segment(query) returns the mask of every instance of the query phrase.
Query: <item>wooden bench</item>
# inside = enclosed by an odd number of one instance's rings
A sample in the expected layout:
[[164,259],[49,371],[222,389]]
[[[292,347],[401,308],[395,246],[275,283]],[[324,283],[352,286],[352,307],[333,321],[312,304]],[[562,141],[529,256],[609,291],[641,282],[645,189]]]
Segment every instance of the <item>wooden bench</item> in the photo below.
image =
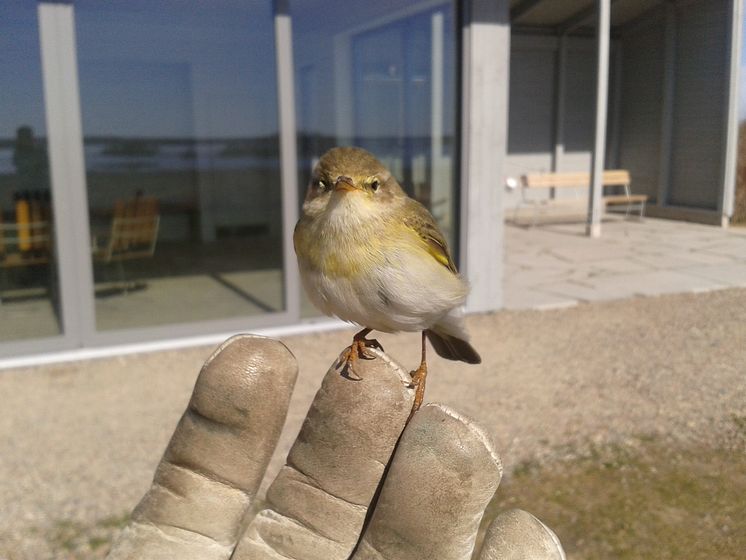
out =
[[0,218],[0,268],[14,268],[47,264],[50,260],[51,244],[50,224],[46,221],[32,222],[21,224],[4,224]]
[[[539,210],[543,207],[571,202],[577,203],[578,198],[556,198],[552,196],[548,198],[529,198],[527,195],[529,191],[539,189],[572,189],[589,191],[591,184],[591,177],[589,172],[578,172],[574,173],[552,173],[526,174],[521,177],[521,200],[516,209],[516,213],[522,204],[534,206],[532,225],[535,225]],[[631,181],[629,172],[625,170],[608,170],[603,172],[602,187],[620,186],[624,189],[624,194],[611,194],[601,196],[605,208],[612,206],[625,206],[625,218],[629,216],[632,210],[639,210],[639,219],[643,219],[645,204],[649,196],[640,194],[632,194],[630,186]]]

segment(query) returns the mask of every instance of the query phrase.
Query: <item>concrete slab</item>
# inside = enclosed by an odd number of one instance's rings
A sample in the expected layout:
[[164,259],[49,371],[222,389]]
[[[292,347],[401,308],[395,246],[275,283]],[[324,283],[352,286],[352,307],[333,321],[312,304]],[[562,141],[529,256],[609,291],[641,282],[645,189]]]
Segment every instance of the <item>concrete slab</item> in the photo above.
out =
[[647,218],[642,221],[611,220],[603,224],[603,233],[601,239],[591,239],[585,236],[583,222],[554,224],[529,228],[506,224],[505,247],[506,272],[504,286],[504,303],[508,309],[539,308],[556,300],[586,302],[675,293],[689,293],[746,285],[746,230],[732,230],[692,223]]
[[678,271],[668,270],[655,270],[642,273],[625,275],[599,277],[594,286],[599,292],[607,295],[609,299],[617,299],[616,294],[621,293],[628,293],[634,296],[653,296],[665,294],[698,292],[729,287],[725,283],[715,280],[682,273]]
[[636,294],[632,289],[625,289],[624,285],[615,286],[611,289],[607,288],[601,282],[587,282],[569,281],[543,285],[537,287],[537,290],[558,296],[565,299],[574,299],[580,302],[605,301],[632,297]]
[[567,296],[544,292],[536,287],[530,286],[516,286],[508,285],[505,289],[510,292],[511,296],[505,307],[508,309],[544,309],[564,307],[576,304],[578,300]]
[[655,250],[657,251],[632,256],[632,260],[636,263],[640,264],[649,269],[662,270],[679,269],[694,266],[702,263],[688,253],[665,252],[664,250]]
[[710,253],[729,256],[738,259],[746,259],[746,239],[738,237],[734,237],[733,239],[726,239],[713,243],[701,247],[701,250]]
[[733,287],[746,287],[746,263],[739,262],[722,265],[700,266],[689,267],[684,269],[680,272],[714,280]]
[[633,259],[629,258],[611,258],[593,263],[593,269],[599,274],[624,274],[644,271],[648,269],[647,265],[637,262]]

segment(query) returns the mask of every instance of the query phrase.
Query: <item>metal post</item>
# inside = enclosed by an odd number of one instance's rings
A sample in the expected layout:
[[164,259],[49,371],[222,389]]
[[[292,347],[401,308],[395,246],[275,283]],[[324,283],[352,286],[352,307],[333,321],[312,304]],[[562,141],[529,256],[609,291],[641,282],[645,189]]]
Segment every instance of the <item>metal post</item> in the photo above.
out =
[[298,198],[296,125],[291,22],[288,0],[275,0],[274,11],[277,76],[281,173],[282,198],[284,292],[285,310],[293,321],[300,321],[300,279],[293,244],[293,230],[298,217]]
[[736,168],[738,156],[738,100],[740,79],[739,75],[741,60],[742,25],[743,19],[743,0],[733,0],[729,21],[730,25],[729,66],[729,81],[726,96],[725,148],[723,162],[723,170],[722,193],[719,204],[722,227],[728,226],[734,211],[736,180]]
[[507,117],[510,46],[509,0],[470,0],[465,3],[466,11],[463,30],[463,86],[461,191],[461,264],[472,288],[466,307],[471,311],[486,311],[500,308],[502,304],[503,226],[502,197],[507,146]]
[[608,101],[608,77],[610,29],[610,0],[597,0],[598,21],[596,31],[597,55],[596,98],[595,137],[594,148],[592,156],[591,185],[589,200],[588,217],[586,232],[590,237],[599,238],[601,234],[602,201],[603,189],[602,181],[604,166],[606,139],[606,125]]

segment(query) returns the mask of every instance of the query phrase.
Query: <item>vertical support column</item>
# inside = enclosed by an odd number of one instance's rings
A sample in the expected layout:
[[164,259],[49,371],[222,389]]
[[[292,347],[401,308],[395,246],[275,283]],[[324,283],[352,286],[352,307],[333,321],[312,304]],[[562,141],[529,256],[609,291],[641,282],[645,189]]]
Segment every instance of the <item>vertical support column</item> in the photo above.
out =
[[739,94],[742,34],[743,12],[743,0],[732,0],[732,5],[729,17],[730,31],[728,88],[727,88],[725,101],[726,113],[722,192],[719,203],[722,227],[727,227],[734,212],[736,181],[736,170],[738,155],[738,98]]
[[472,289],[467,304],[468,311],[487,311],[502,307],[503,228],[502,196],[507,145],[510,44],[509,0],[468,0],[465,4],[463,35],[463,85],[461,193],[461,263],[463,271],[470,281]]
[[90,249],[90,233],[80,105],[79,85],[76,51],[74,12],[72,4],[39,2],[38,9],[40,43],[49,158],[52,189],[57,262],[59,273],[63,333],[71,336],[79,344],[94,337],[95,326],[93,273]]
[[300,317],[300,280],[293,245],[293,230],[298,218],[298,199],[296,122],[291,20],[288,0],[275,0],[274,7],[275,39],[279,121],[280,160],[282,193],[283,253],[285,309],[292,321],[298,321]]
[[663,87],[660,153],[659,180],[656,204],[659,207],[667,206],[670,187],[670,171],[671,165],[675,88],[676,56],[676,5],[670,1],[666,3],[665,24],[665,38]]
[[590,237],[600,237],[601,231],[603,175],[606,146],[606,127],[608,100],[608,77],[610,30],[610,0],[597,0],[597,8],[598,14],[596,31],[597,53],[595,133],[594,150],[592,156],[591,185],[589,200],[588,217],[586,232]]
[[452,178],[449,172],[450,166],[444,163],[443,148],[443,140],[444,126],[443,122],[444,86],[444,13],[439,11],[432,14],[431,19],[431,146],[431,168],[430,172],[431,182],[431,203],[433,212],[448,236],[453,231],[453,202],[450,193]]

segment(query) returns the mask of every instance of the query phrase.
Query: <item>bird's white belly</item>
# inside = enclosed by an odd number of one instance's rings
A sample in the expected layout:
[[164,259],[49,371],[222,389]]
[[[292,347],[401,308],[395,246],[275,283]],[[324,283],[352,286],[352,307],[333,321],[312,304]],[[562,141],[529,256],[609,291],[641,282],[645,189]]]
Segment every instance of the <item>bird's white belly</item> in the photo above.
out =
[[463,304],[467,291],[466,283],[425,252],[420,255],[395,253],[387,254],[384,261],[364,273],[345,277],[325,275],[301,266],[301,274],[306,290],[314,304],[325,313],[368,328],[385,332],[408,331],[419,331],[430,327],[451,310]]

